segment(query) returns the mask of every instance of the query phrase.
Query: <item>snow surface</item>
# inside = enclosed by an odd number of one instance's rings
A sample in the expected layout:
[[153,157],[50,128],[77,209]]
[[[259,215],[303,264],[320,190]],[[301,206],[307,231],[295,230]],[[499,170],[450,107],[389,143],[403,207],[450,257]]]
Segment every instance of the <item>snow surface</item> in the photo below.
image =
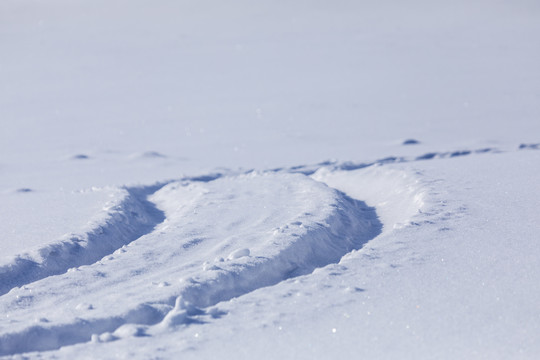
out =
[[540,5],[535,1],[359,1],[313,2],[125,0],[66,1],[6,0],[0,2],[0,259],[0,357],[52,359],[320,358],[431,359],[436,358],[533,359],[540,358],[540,250],[538,246],[540,190]]

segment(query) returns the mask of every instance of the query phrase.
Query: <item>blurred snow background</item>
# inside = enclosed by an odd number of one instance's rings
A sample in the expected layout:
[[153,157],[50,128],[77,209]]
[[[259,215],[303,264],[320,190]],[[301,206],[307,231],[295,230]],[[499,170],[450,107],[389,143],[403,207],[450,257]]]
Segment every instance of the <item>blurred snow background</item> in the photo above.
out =
[[4,0],[0,5],[0,33],[2,46],[0,72],[1,163],[47,161],[81,153],[97,157],[112,153],[128,154],[149,151],[184,159],[189,167],[269,167],[313,163],[332,158],[344,160],[371,158],[375,154],[396,155],[393,146],[412,136],[435,148],[480,144],[535,141],[540,105],[539,3],[532,1],[332,1],[168,1],[56,1]]

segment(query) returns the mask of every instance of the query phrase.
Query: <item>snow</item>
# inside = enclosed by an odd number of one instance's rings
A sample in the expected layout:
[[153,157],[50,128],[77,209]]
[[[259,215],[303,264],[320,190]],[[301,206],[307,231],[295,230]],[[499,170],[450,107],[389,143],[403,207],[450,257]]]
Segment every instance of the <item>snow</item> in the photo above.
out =
[[324,2],[172,1],[67,1],[7,0],[0,2],[0,203],[0,357],[49,359],[252,358],[533,359],[540,357],[540,302],[538,233],[540,117],[540,8],[535,1],[352,1]]
[[[0,293],[4,293],[13,288],[45,277],[62,273],[73,267],[92,263],[144,234],[161,220],[159,212],[149,207],[144,197],[147,190],[143,189],[92,189],[91,193],[100,192],[106,193],[107,198],[97,198],[104,202],[104,206],[88,223],[82,230],[81,234],[66,234],[52,242],[48,243],[39,238],[16,242],[16,246],[6,247],[6,253],[12,252],[12,256],[4,255],[4,262],[0,264]],[[85,203],[83,199],[76,202],[79,206]],[[77,196],[70,201],[78,201]]]
[[[360,247],[379,232],[380,225],[371,209],[320,183],[300,174],[252,174],[220,179],[205,183],[171,182],[148,198],[164,211],[164,219],[152,232],[139,237],[123,251],[115,252],[92,265],[79,267],[62,280],[50,275],[41,281],[12,290],[2,298],[3,313],[10,314],[3,325],[11,331],[0,341],[5,354],[23,350],[50,350],[65,345],[81,342],[81,338],[90,337],[96,328],[107,333],[124,333],[119,327],[134,322],[150,325],[156,323],[168,327],[191,322],[190,311],[184,300],[199,308],[205,308],[263,287],[273,285],[288,278],[312,272],[315,268],[338,262],[343,255]],[[30,323],[34,315],[16,305],[23,297],[38,313],[52,307],[52,303],[80,302],[71,312],[64,307],[58,309],[56,314],[50,313],[48,319],[52,324],[31,327],[33,333],[44,334],[55,341],[28,343],[31,336],[23,319],[29,317]],[[86,328],[78,329],[77,336],[66,336],[65,330],[77,324],[81,313],[88,317]],[[60,248],[45,258],[45,264],[72,252],[71,248]],[[89,277],[97,281],[91,295],[85,292],[74,297],[73,288],[83,286],[90,290]],[[227,256],[227,260],[209,268],[201,267],[203,261]],[[112,224],[114,236],[118,237],[139,225],[128,223],[128,231]],[[94,243],[111,243],[108,229],[94,239]],[[113,297],[121,289],[121,298],[129,294],[130,302],[127,306]],[[176,296],[176,305],[163,317],[159,309],[168,308]],[[146,227],[148,221],[142,216],[130,215]],[[125,217],[112,220],[124,225]],[[86,252],[100,254],[89,246]],[[156,293],[154,284],[163,289]],[[165,283],[175,285],[169,286],[158,286]],[[141,286],[149,290],[140,292]],[[15,274],[23,271],[16,269]]]

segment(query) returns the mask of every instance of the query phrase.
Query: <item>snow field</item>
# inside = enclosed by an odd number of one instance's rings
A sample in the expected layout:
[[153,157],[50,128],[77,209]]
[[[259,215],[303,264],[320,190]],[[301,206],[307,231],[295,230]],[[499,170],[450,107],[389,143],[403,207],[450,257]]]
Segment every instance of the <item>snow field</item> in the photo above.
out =
[[[529,232],[513,225],[492,230],[508,237],[521,235],[523,239],[514,245],[488,241],[498,237],[477,223],[487,221],[504,224],[497,209],[494,187],[480,198],[493,200],[477,202],[478,185],[496,177],[503,188],[516,176],[522,177],[525,186],[511,195],[528,207],[527,193],[534,188],[534,168],[524,169],[539,156],[533,150],[486,154],[472,151],[460,156],[374,164],[357,167],[341,164],[298,167],[273,171],[201,176],[143,188],[136,194],[147,210],[161,216],[145,234],[94,263],[14,289],[0,298],[0,305],[7,318],[1,320],[0,348],[4,355],[26,354],[40,358],[111,358],[120,353],[125,358],[151,354],[168,359],[179,353],[188,358],[209,358],[218,353],[250,359],[256,354],[294,354],[299,358],[309,358],[323,352],[355,351],[369,357],[396,356],[407,348],[411,357],[433,354],[441,357],[496,353],[473,341],[484,341],[492,347],[502,339],[506,355],[516,354],[508,349],[527,338],[523,333],[534,329],[534,318],[525,321],[524,313],[534,313],[534,298],[527,302],[521,288],[528,287],[537,292],[529,281],[534,273],[535,250],[528,245]],[[520,320],[526,328],[510,338],[502,327],[489,334],[482,327],[506,307],[510,308],[515,321],[499,315],[498,323],[514,328]],[[512,258],[505,253],[514,253],[525,266],[519,279],[504,272]],[[500,285],[477,272],[498,257],[498,271],[491,270]],[[440,315],[452,334],[441,349],[436,348],[441,338],[450,334],[431,321]],[[229,342],[232,330],[250,344],[240,353],[237,344]],[[467,340],[459,335],[461,326],[473,327],[478,335]],[[519,311],[503,291],[512,288],[523,311]],[[534,345],[529,342],[515,350],[525,354],[535,354]],[[270,336],[280,340],[276,347],[259,340]],[[451,291],[457,288],[467,288],[468,298]],[[512,203],[510,195],[502,198],[505,207]],[[523,217],[534,227],[533,214]],[[449,164],[451,170],[442,171],[441,162]],[[525,246],[529,248],[527,256],[519,254]],[[482,175],[469,176],[480,168]],[[321,339],[320,346],[312,342]]]
[[540,355],[540,256],[538,219],[540,146],[540,3],[534,0],[372,1],[315,2],[311,1],[117,0],[68,1],[2,0],[0,8],[0,355],[10,359],[276,359],[538,359]]

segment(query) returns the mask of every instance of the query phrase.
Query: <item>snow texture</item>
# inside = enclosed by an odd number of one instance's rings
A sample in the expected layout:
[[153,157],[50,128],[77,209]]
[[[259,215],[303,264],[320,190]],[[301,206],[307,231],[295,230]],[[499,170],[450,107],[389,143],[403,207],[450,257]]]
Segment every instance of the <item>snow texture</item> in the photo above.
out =
[[0,357],[8,359],[267,359],[284,358],[307,359],[350,358],[387,359],[534,359],[540,358],[540,256],[538,219],[540,159],[540,7],[535,1],[399,1],[277,2],[273,1],[108,0],[70,1],[2,0],[0,8]]
[[[110,253],[104,255],[105,245],[95,251],[89,246],[83,250],[106,257],[92,265],[79,267],[60,276],[43,279],[38,287],[30,284],[12,290],[1,298],[3,312],[10,315],[2,328],[10,330],[0,336],[0,347],[4,355],[31,351],[56,349],[62,346],[91,340],[110,341],[125,333],[124,324],[149,325],[159,322],[158,327],[172,327],[192,322],[191,311],[198,315],[199,310],[247,293],[259,288],[273,285],[289,278],[310,273],[316,268],[339,262],[342,256],[356,249],[380,233],[381,225],[373,209],[301,174],[250,174],[223,178],[208,182],[172,182],[156,191],[148,198],[157,205],[146,207],[162,209],[165,216],[155,229],[116,251],[116,247],[110,248]],[[106,218],[104,222],[112,228],[117,239],[122,239],[148,226],[149,221],[142,211],[136,213],[130,204],[133,200],[128,197],[116,208],[128,211],[134,223],[130,223],[122,216]],[[34,325],[25,307],[30,306],[39,312],[65,301],[78,302],[71,317],[64,307],[50,315],[44,324]],[[110,303],[109,295],[124,287],[129,293],[140,287],[142,282],[151,289],[157,284],[162,290],[158,292],[150,290],[130,295],[130,305]],[[44,264],[77,256],[71,247],[62,242],[62,246],[54,246],[55,252],[44,253]],[[89,278],[94,278],[91,294],[74,297],[73,288],[83,285],[89,290]],[[110,245],[110,230],[104,230],[92,241]],[[82,323],[76,314],[88,312],[91,318]],[[161,311],[173,305],[175,306],[162,316]],[[29,316],[30,327],[23,319]],[[26,276],[27,270],[23,269],[20,274]],[[19,269],[12,269],[16,276]]]

